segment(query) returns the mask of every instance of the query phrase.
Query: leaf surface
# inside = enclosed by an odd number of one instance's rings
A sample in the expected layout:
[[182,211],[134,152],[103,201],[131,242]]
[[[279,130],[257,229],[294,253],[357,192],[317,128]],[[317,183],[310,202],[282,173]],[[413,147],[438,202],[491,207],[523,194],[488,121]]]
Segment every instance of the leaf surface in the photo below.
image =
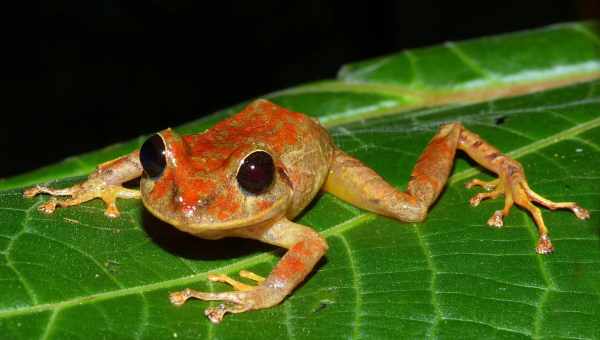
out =
[[[483,203],[475,209],[467,205],[472,192],[463,187],[470,178],[493,179],[460,154],[447,187],[424,223],[406,224],[368,213],[324,193],[299,217],[299,222],[314,227],[326,237],[331,249],[315,271],[285,302],[275,308],[225,317],[223,324],[213,325],[202,315],[207,303],[195,300],[178,309],[168,303],[167,292],[189,287],[201,290],[228,290],[225,285],[206,282],[208,272],[234,274],[245,268],[267,276],[282,252],[254,241],[231,239],[210,242],[181,233],[151,216],[138,201],[118,201],[123,216],[114,220],[104,217],[102,202],[94,201],[44,216],[35,209],[48,198],[22,199],[22,187],[40,181],[83,175],[93,169],[95,165],[139,147],[143,138],[72,158],[58,164],[1,182],[0,203],[0,333],[6,338],[107,338],[116,339],[147,338],[295,338],[487,338],[600,338],[600,81],[600,42],[595,24],[565,24],[519,33],[415,50],[345,66],[336,80],[314,83],[274,93],[268,98],[284,106],[318,117],[329,129],[338,146],[363,161],[396,186],[404,189],[415,161],[440,124],[457,120],[523,164],[532,188],[553,201],[577,201],[590,210],[593,218],[582,222],[566,211],[542,211],[558,252],[548,257],[534,254],[537,232],[529,214],[515,207],[500,231],[485,225],[492,212],[503,207],[503,199]],[[200,131],[238,110],[239,106],[181,127],[180,132]],[[67,186],[82,178],[57,180],[54,186]]]

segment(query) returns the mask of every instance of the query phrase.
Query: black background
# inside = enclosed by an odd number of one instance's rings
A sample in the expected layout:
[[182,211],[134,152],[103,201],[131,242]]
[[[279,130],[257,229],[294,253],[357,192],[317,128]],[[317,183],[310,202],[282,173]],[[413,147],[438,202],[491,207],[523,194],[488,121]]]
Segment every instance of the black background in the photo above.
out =
[[[5,53],[13,57],[7,73],[2,127],[0,131],[3,154],[0,178],[36,168],[70,156],[182,123],[256,96],[309,81],[334,77],[342,64],[410,48],[542,26],[553,23],[591,18],[599,12],[597,0],[565,1],[538,0],[457,2],[432,0],[369,2],[303,0],[299,1],[219,1],[212,3],[201,1],[147,1],[143,2],[76,0],[56,1],[42,3],[39,18],[20,21],[8,30],[15,47],[5,44]],[[39,43],[39,59],[32,58],[27,48]],[[34,27],[35,34],[24,34],[27,25]]]

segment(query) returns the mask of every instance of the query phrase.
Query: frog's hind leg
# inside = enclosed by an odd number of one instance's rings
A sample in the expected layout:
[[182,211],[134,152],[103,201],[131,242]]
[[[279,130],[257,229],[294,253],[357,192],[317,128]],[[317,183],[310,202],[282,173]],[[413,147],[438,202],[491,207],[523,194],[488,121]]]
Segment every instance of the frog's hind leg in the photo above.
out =
[[555,203],[544,198],[532,191],[528,186],[522,166],[516,161],[506,156],[475,134],[467,130],[459,122],[443,125],[420,156],[412,172],[406,192],[400,192],[364,164],[339,150],[336,151],[324,189],[345,200],[359,207],[404,221],[420,221],[424,219],[428,209],[436,200],[448,179],[454,160],[456,149],[462,150],[478,163],[498,175],[497,179],[487,182],[475,179],[469,182],[466,187],[482,186],[488,193],[480,193],[471,198],[470,203],[475,206],[485,199],[493,199],[505,195],[505,204],[503,209],[495,212],[488,221],[489,225],[499,227],[503,226],[503,219],[509,212],[514,203],[528,210],[537,224],[540,236],[536,249],[538,253],[545,254],[553,250],[544,221],[538,208],[533,205],[532,200],[551,209],[567,208],[572,210],[579,219],[589,218],[589,212],[572,202]]
[[483,181],[478,179],[474,179],[468,182],[465,186],[465,187],[469,189],[473,187],[478,186],[483,188],[488,191],[491,191],[497,188],[499,184],[501,184],[500,180],[497,177],[497,179],[490,181]]
[[458,145],[461,129],[460,124],[449,124],[443,126],[433,138],[418,160],[413,170],[406,192],[401,192],[388,183],[375,172],[358,160],[346,154],[340,150],[336,150],[329,173],[323,189],[340,198],[357,206],[386,216],[409,222],[416,222],[424,220],[428,209],[440,194],[447,180],[452,167],[456,150]]

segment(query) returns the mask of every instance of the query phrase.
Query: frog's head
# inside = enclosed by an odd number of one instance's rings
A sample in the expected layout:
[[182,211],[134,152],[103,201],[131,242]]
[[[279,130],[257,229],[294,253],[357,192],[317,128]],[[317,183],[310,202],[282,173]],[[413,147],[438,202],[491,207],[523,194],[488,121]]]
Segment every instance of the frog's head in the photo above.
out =
[[144,171],[141,181],[141,191],[144,204],[154,215],[184,231],[204,237],[220,237],[219,231],[254,225],[285,215],[292,192],[290,183],[283,166],[268,146],[255,141],[240,143],[226,141],[215,142],[215,136],[205,134],[182,137],[171,130],[167,129],[149,138],[140,149],[140,158]]

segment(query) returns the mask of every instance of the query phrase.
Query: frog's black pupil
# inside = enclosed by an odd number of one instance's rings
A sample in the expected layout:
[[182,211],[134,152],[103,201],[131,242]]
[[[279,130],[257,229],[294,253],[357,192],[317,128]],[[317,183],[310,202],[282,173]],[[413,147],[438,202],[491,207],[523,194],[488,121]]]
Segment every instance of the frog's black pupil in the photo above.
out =
[[164,170],[166,165],[165,150],[165,146],[163,141],[160,136],[156,134],[146,140],[142,146],[140,150],[140,160],[143,168],[150,178],[156,178],[160,176]]
[[239,184],[244,190],[253,194],[259,194],[267,190],[273,181],[275,169],[273,160],[270,154],[264,151],[255,151],[248,155],[242,162],[237,174],[237,180]]

